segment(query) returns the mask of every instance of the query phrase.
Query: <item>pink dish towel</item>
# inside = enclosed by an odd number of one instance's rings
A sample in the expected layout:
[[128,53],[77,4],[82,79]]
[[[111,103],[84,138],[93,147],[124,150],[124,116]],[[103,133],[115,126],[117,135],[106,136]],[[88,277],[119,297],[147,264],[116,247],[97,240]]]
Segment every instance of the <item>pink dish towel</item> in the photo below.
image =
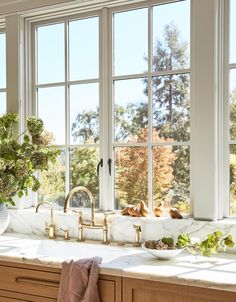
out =
[[62,264],[62,270],[59,289],[57,302],[100,302],[98,287],[99,265],[103,259],[99,257],[94,257],[92,258],[88,258],[82,259],[75,261],[64,261]]

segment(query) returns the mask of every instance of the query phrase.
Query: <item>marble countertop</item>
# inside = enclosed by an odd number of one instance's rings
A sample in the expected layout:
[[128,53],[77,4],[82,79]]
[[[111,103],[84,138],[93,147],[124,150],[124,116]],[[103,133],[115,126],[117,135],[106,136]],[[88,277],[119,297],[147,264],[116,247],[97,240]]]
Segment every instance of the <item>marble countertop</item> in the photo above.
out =
[[19,234],[6,233],[0,236],[0,261],[8,261],[38,265],[41,265],[60,268],[62,263],[66,259],[76,259],[95,256],[101,256],[103,259],[100,269],[100,273],[111,275],[172,283],[179,284],[194,285],[209,288],[214,288],[232,291],[236,292],[236,259],[235,254],[219,254],[209,258],[191,255],[187,251],[180,254],[173,260],[159,260],[140,248],[136,248],[123,246],[121,247],[116,244],[111,244],[107,246],[94,242],[87,242],[79,243],[72,240],[67,242],[60,240],[49,240],[41,236],[30,236]]

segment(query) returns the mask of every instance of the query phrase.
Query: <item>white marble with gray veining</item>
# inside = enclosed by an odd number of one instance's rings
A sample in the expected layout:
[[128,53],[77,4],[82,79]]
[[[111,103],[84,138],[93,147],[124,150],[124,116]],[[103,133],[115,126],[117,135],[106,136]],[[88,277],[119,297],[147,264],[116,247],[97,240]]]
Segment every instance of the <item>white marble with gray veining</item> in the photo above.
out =
[[236,259],[235,254],[219,254],[210,258],[190,255],[188,252],[184,252],[178,256],[173,260],[166,260],[168,261],[159,260],[140,248],[134,248],[130,246],[120,247],[113,243],[108,246],[101,245],[101,243],[88,241],[83,243],[79,243],[74,241],[66,242],[61,239],[57,241],[46,239],[42,236],[6,233],[0,236],[0,261],[9,261],[28,264],[41,265],[60,268],[62,263],[66,259],[78,259],[86,257],[99,256],[103,258],[100,268],[100,272],[104,274],[158,281],[197,286],[208,288],[216,288],[236,292]]
[[[236,221],[232,220],[225,220],[213,222],[201,221],[197,221],[191,218],[179,220],[172,219],[168,217],[158,218],[152,216],[148,217],[136,218],[116,214],[109,216],[109,236],[111,241],[134,242],[135,232],[133,226],[134,223],[140,223],[142,228],[142,241],[150,239],[158,239],[164,236],[176,238],[182,233],[187,233],[191,236],[203,239],[207,234],[216,230],[221,230],[224,234],[231,233],[236,243]],[[44,230],[45,226],[45,221],[50,222],[50,211],[40,208],[39,214],[34,212],[36,211],[32,209],[24,210],[10,210],[11,218],[7,232],[38,235],[46,235]],[[59,211],[54,211],[55,220],[57,227],[57,234],[62,237],[64,232],[59,229],[68,229],[71,237],[77,238],[78,234],[78,215],[71,212],[67,213],[57,210]],[[92,230],[84,229],[84,236],[86,239],[97,240],[102,240],[102,230]],[[96,223],[102,224],[103,220],[103,216],[100,212],[95,215]],[[90,220],[90,212],[84,212],[84,219]],[[236,252],[236,246],[232,251]]]

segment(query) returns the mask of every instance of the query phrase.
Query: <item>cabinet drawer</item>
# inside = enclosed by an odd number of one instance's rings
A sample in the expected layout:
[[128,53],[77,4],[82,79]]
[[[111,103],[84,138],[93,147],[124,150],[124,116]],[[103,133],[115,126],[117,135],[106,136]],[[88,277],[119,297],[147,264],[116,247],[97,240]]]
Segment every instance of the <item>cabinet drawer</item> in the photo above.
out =
[[[34,296],[51,298],[49,301],[56,301],[59,284],[60,278],[60,274],[58,273],[39,270],[18,268],[19,267],[0,266],[0,288],[1,290],[14,292],[32,295]],[[31,301],[37,301],[36,299]],[[46,301],[48,300],[40,300],[42,301]]]

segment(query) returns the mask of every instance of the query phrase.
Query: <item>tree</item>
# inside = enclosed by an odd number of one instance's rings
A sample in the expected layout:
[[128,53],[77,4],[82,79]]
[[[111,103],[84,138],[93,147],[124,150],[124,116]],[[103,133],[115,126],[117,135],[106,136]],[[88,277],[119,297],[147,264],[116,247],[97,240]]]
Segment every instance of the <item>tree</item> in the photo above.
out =
[[41,186],[39,190],[39,201],[46,201],[57,204],[63,206],[65,197],[65,166],[63,163],[63,154],[59,155],[61,156],[58,156],[54,164],[49,164],[48,170],[44,171],[40,173],[40,178]]
[[84,186],[89,189],[92,193],[97,203],[99,202],[99,178],[96,172],[96,168],[99,160],[98,152],[96,148],[86,147],[88,148],[77,148],[71,151],[71,155],[70,170],[70,174],[71,178],[70,187],[73,188],[77,186]]
[[99,138],[99,127],[98,129],[99,121],[99,108],[97,107],[94,111],[90,110],[91,111],[83,111],[82,113],[78,113],[75,122],[73,122],[71,130],[72,132],[72,136],[74,140],[74,142],[81,143],[90,143],[88,142],[94,143],[98,142]]
[[[129,204],[136,204],[141,201],[148,202],[148,155],[146,147],[126,147],[124,148],[120,148],[116,154],[116,207],[121,208]],[[154,205],[158,205],[162,201],[164,201],[166,205],[170,203],[168,192],[171,186],[173,178],[173,170],[172,166],[175,159],[175,155],[170,148],[162,147],[155,147],[153,150],[154,165],[153,170],[154,198]],[[141,140],[147,140],[147,129],[143,128],[141,132]],[[158,136],[157,131],[154,136]]]
[[[153,104],[154,126],[160,138],[166,140],[171,139],[176,142],[189,141],[190,136],[189,132],[190,126],[190,113],[189,90],[189,75],[183,73],[176,75],[170,74],[162,76],[153,77]],[[157,40],[155,47],[153,61],[153,67],[154,71],[183,69],[186,67],[188,60],[186,53],[188,44],[185,42],[181,41],[179,31],[173,23],[165,26],[163,34],[163,41]],[[172,196],[171,201],[172,206],[184,203],[188,204],[189,198],[189,189],[190,181],[189,170],[190,152],[189,148],[185,148],[174,146],[173,151],[176,157],[172,166],[174,175],[170,192]]]
[[[153,126],[154,142],[164,142],[173,141],[180,142],[189,140],[189,130],[190,126],[189,117],[189,76],[183,73],[176,75],[171,74],[153,77]],[[154,203],[157,204],[164,200],[166,204],[175,205],[183,204],[187,205],[189,198],[189,163],[190,155],[189,148],[176,146],[168,147],[153,147],[153,173]],[[147,202],[148,186],[147,147],[118,147],[115,152],[116,170],[115,176],[116,188],[116,199],[117,207],[130,203],[134,204],[141,200]],[[115,142],[147,142],[148,132],[148,117],[148,105],[145,100],[135,101],[124,106],[115,104],[114,112],[115,126]],[[154,71],[184,69],[188,60],[186,53],[187,43],[180,40],[180,34],[177,28],[171,23],[164,28],[163,39],[155,41],[153,64]],[[95,167],[98,163],[98,155],[95,148],[79,148],[72,151],[71,162],[71,187],[78,185],[83,185],[87,187],[98,197],[99,182]],[[74,141],[82,144],[89,143],[95,143],[99,141],[99,108],[89,111],[84,111],[78,114],[71,130]],[[144,92],[147,93],[148,82]]]

